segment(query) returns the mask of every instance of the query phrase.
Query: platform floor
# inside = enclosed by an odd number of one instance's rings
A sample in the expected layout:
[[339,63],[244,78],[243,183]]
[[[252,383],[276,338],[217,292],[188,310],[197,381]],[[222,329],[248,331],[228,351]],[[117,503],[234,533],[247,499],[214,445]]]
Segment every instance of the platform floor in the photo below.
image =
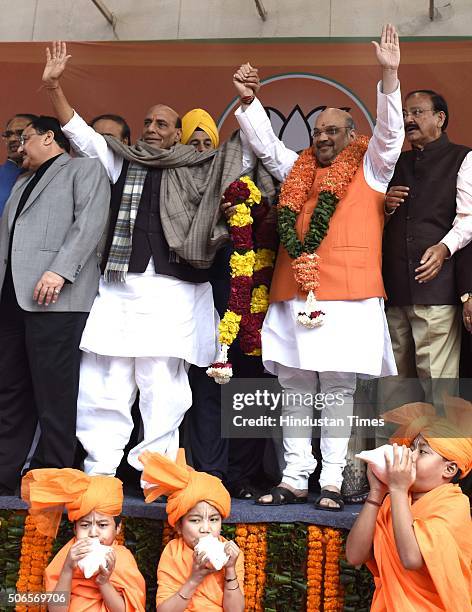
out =
[[[286,523],[301,522],[337,528],[350,529],[361,509],[362,505],[346,505],[343,511],[322,511],[315,509],[313,503],[315,496],[310,494],[308,503],[273,507],[263,507],[256,505],[253,501],[233,499],[231,515],[225,522],[234,523]],[[141,497],[125,496],[122,515],[126,516],[159,520],[164,520],[166,516],[165,503],[156,503],[146,504]],[[26,509],[26,505],[19,497],[0,496],[0,509],[14,510],[21,509]]]

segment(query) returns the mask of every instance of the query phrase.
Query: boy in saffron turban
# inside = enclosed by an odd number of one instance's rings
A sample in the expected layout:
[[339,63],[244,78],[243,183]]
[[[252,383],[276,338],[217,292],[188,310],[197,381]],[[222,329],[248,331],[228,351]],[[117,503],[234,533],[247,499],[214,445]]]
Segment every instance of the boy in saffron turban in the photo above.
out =
[[387,485],[382,484],[368,467],[368,475],[371,489],[363,509],[348,537],[346,551],[348,561],[354,565],[366,563],[374,577],[376,588],[371,608],[372,612],[407,612],[472,611],[472,553],[471,522],[469,501],[456,482],[472,471],[472,405],[458,398],[447,398],[445,407],[446,417],[438,417],[432,405],[420,403],[408,404],[384,414],[385,419],[402,425],[394,437],[394,460],[387,460]]
[[[55,556],[45,571],[45,583],[47,591],[65,592],[69,594],[69,603],[63,606],[54,606],[54,612],[145,612],[145,582],[131,553],[123,546],[116,544],[115,539],[121,528],[120,517],[123,501],[122,482],[111,476],[89,476],[78,470],[65,468],[61,469],[39,469],[28,472],[22,480],[22,497],[29,505],[29,510],[39,532],[52,537],[56,535],[63,509],[67,510],[69,520],[74,523],[74,537]],[[98,572],[90,578],[85,577],[78,564],[91,551],[95,540],[112,549],[106,553],[106,562],[100,565]]]
[[[234,542],[225,540],[220,535],[222,519],[230,514],[230,496],[219,479],[203,472],[198,472],[186,465],[184,449],[180,449],[175,463],[160,454],[146,451],[139,457],[144,466],[143,479],[147,484],[145,488],[146,501],[150,502],[162,495],[168,495],[167,507],[168,521],[177,531],[178,537],[168,543],[161,556],[157,570],[158,588],[156,599],[157,612],[180,612],[185,610],[193,612],[244,612],[243,582],[244,578],[244,563],[242,553]],[[199,539],[211,534],[225,543],[225,552],[229,559],[223,568],[217,572],[203,554],[194,550]]]

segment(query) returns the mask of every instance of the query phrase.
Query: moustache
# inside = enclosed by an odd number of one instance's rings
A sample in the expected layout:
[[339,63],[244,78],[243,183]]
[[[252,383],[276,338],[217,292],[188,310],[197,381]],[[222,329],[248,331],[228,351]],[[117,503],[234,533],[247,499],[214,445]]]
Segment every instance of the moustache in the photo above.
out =
[[334,146],[334,143],[331,141],[324,141],[320,143],[318,143],[316,144],[316,148],[319,149],[326,146]]

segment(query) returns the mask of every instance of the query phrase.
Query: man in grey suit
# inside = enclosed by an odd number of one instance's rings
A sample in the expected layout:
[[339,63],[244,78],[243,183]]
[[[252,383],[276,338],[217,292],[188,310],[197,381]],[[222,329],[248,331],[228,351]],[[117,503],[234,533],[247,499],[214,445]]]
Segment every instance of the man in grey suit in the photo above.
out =
[[20,473],[30,448],[38,421],[41,429],[40,439],[31,461],[30,468],[73,466],[76,446],[75,429],[80,357],[79,342],[89,311],[97,292],[100,273],[97,245],[105,228],[109,208],[110,188],[106,172],[97,160],[82,158],[73,159],[68,155],[69,143],[62,133],[58,121],[50,117],[39,117],[24,129],[20,142],[24,157],[23,165],[27,171],[15,184],[0,223],[0,408],[0,495],[12,494],[19,483]]

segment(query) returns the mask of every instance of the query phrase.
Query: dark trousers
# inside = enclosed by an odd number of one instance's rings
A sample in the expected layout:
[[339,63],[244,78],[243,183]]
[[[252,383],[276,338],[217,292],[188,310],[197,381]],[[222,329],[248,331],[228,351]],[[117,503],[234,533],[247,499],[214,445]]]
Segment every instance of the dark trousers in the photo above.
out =
[[76,447],[76,420],[80,357],[79,344],[88,314],[80,312],[24,312],[18,305],[11,289],[5,286],[0,303],[0,487],[3,492],[15,489],[19,483],[21,470],[30,449],[38,422],[41,430],[39,441],[30,464],[31,469],[47,467],[73,467]]
[[[189,370],[189,380],[192,391],[192,406],[186,415],[185,420],[186,443],[190,446],[193,467],[198,471],[205,471],[225,481],[227,475],[229,440],[221,438],[221,387],[206,375],[206,369],[192,365]],[[214,266],[216,272],[215,277],[211,279],[215,307],[221,318],[225,313],[229,292],[229,258],[232,252],[231,248],[224,248],[218,254]]]
[[191,366],[189,373],[189,380],[192,390],[192,406],[186,416],[186,426],[187,442],[191,449],[193,467],[198,471],[205,471],[223,480],[227,474],[229,440],[221,438],[221,387],[206,375],[206,368]]

